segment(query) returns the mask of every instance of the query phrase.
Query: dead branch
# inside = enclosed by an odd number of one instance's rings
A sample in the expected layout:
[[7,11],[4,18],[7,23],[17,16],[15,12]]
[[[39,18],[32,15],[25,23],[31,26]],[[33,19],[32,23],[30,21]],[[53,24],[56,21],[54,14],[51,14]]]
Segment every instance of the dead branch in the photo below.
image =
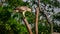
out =
[[23,20],[29,32],[29,34],[33,34],[30,26],[28,23],[28,20],[27,22],[26,17],[23,17]]
[[[47,21],[51,26],[51,34],[52,34],[53,30],[53,24],[50,20],[45,12],[43,12],[47,20]],[[41,13],[40,4],[40,0],[38,0],[38,5],[40,13]]]
[[36,20],[35,24],[35,28],[36,34],[38,34],[38,20],[39,8],[37,6],[36,10],[35,15],[36,13],[36,19],[34,20]]

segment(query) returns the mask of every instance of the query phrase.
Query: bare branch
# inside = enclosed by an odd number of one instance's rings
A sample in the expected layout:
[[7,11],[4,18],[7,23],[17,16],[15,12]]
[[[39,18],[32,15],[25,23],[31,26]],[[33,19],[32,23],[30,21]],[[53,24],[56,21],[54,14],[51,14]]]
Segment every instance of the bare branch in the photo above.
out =
[[[51,26],[51,34],[52,34],[53,30],[53,24],[50,20],[45,12],[43,12],[47,20],[47,21]],[[40,4],[40,0],[38,0],[38,5],[40,13],[41,13]]]
[[35,28],[36,34],[38,34],[38,20],[39,8],[37,6],[36,10],[35,15],[36,13],[36,17]]
[[24,16],[23,20],[29,32],[29,34],[33,34],[30,26],[28,23],[28,22]]

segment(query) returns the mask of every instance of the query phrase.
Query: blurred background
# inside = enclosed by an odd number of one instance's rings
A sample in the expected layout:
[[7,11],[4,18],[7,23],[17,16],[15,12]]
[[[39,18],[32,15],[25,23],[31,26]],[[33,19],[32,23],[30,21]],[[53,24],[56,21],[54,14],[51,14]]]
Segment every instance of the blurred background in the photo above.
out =
[[[32,12],[26,12],[25,15],[27,19],[27,20],[29,23],[29,24],[31,27],[33,34],[35,34],[35,28],[34,30],[35,26],[34,28],[35,24],[35,8],[38,7],[38,0],[0,0],[0,34],[29,34],[29,32],[28,32],[26,27],[23,21],[23,17],[21,13],[18,13],[14,12],[14,9],[18,6],[26,6],[32,9]],[[39,8],[42,9],[40,11],[42,12],[39,12],[39,16],[38,25],[38,34],[51,34],[51,29],[53,25],[53,29],[52,28],[53,32],[60,33],[60,0],[40,0],[40,4],[39,2],[40,6]],[[49,22],[49,21],[53,24],[52,26]]]

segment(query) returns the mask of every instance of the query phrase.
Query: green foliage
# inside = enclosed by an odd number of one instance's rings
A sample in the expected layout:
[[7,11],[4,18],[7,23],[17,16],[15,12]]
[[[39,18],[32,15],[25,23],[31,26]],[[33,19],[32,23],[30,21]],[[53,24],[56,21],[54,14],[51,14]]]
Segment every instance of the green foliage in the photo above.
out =
[[[23,23],[22,25],[20,21],[19,23],[15,18],[11,17],[11,14],[13,10],[11,9],[13,8],[5,7],[1,7],[0,10],[0,32],[1,30],[0,34],[28,34],[26,27]],[[20,18],[21,18],[21,17],[20,16]]]
[[[24,24],[21,24],[22,18],[22,14],[20,12],[19,16],[20,14],[19,19],[20,20],[21,18],[21,21],[18,21],[14,18],[18,16],[17,14],[14,14],[12,18],[11,15],[13,11],[14,7],[19,6],[24,6],[22,5],[27,6],[28,6],[28,3],[26,2],[22,2],[22,0],[9,0],[7,1],[8,5],[7,6],[3,6],[3,8],[1,5],[0,10],[0,32],[1,30],[0,34],[24,34],[28,34],[26,27]],[[4,32],[5,33],[3,33],[3,32]]]
[[35,23],[35,15],[31,12],[26,12],[26,14],[25,14],[27,19],[30,24],[33,23]]
[[13,7],[20,6],[28,6],[30,4],[26,2],[24,2],[21,0],[8,0],[8,2],[9,6]]
[[45,25],[42,24],[44,23],[39,23],[38,30],[39,28],[39,34],[41,34],[43,31],[43,34],[50,34],[50,27],[48,25],[47,27],[45,23],[44,22]]
[[10,18],[7,23],[9,24],[11,28],[14,32],[14,34],[25,34],[26,33],[27,34],[27,30],[25,25],[21,24],[14,19],[12,18]]
[[11,14],[6,8],[7,7],[1,7],[0,16],[0,20],[4,22],[5,22],[10,18]]

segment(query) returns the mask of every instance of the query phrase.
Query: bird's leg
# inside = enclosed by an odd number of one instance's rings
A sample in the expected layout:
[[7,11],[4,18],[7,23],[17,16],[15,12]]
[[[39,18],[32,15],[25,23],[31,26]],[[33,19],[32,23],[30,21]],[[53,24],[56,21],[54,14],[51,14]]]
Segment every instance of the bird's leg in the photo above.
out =
[[23,11],[23,17],[25,17],[25,11]]

